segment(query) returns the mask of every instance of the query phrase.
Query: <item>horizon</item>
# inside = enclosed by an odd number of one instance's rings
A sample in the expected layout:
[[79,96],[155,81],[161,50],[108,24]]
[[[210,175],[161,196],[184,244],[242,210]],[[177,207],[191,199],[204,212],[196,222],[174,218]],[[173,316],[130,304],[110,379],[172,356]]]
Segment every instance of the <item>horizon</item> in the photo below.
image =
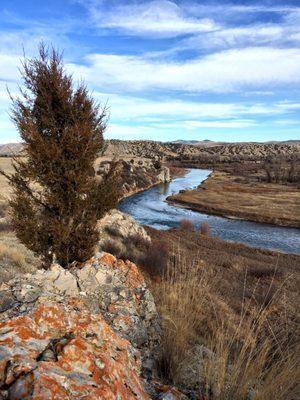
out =
[[8,115],[10,103],[6,85],[14,96],[21,81],[18,71],[24,48],[27,57],[37,56],[38,43],[43,40],[63,51],[66,71],[73,74],[75,82],[83,78],[96,100],[110,105],[110,119],[105,139],[134,140],[150,140],[168,142],[180,140],[193,141],[211,140],[217,142],[262,142],[300,140],[300,1],[266,0],[258,2],[243,0],[223,2],[219,0],[211,1],[124,1],[84,0],[51,1],[51,5],[30,0],[25,4],[19,0],[12,2],[3,0],[0,7],[1,22],[0,65],[0,119],[1,143],[5,144],[21,142],[18,134]]

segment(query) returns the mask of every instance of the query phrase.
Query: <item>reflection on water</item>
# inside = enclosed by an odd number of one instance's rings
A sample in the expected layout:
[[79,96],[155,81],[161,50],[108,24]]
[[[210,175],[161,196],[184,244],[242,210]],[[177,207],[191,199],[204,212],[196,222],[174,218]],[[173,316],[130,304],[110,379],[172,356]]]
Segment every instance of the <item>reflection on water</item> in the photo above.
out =
[[300,254],[300,230],[293,228],[278,227],[271,225],[207,215],[178,207],[169,205],[165,200],[169,195],[179,192],[184,189],[192,189],[199,185],[202,181],[206,179],[211,171],[207,170],[191,169],[185,176],[173,180],[172,182],[159,185],[125,199],[119,204],[119,209],[124,212],[133,216],[139,223],[153,227],[157,229],[167,229],[173,227],[178,226],[182,219],[191,219],[197,228],[203,221],[207,221],[210,225],[212,229],[212,234],[221,238],[232,241],[239,242],[255,247],[260,247],[272,249],[277,249],[285,252],[296,253]]

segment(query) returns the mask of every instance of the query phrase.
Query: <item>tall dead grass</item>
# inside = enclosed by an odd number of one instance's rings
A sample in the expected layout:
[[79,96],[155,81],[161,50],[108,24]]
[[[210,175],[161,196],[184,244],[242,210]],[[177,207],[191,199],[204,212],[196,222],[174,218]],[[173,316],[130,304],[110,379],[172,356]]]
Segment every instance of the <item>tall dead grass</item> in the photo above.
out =
[[[161,281],[153,284],[153,291],[163,322],[162,353],[160,363],[161,374],[170,381],[186,389],[195,389],[199,395],[210,400],[290,400],[298,398],[300,374],[298,361],[299,349],[288,347],[284,333],[277,338],[269,322],[272,313],[278,312],[276,296],[280,296],[280,292],[274,293],[271,299],[259,306],[255,302],[255,297],[243,301],[240,316],[234,313],[217,292],[221,276],[216,275],[198,259],[190,266],[178,250]],[[198,344],[207,350],[198,361],[198,382],[187,388],[182,379],[183,371],[191,361],[191,355]]]
[[9,260],[15,265],[21,269],[25,269],[27,265],[25,255],[20,251],[21,250],[16,248],[12,248],[3,243],[0,243],[0,260],[8,259]]

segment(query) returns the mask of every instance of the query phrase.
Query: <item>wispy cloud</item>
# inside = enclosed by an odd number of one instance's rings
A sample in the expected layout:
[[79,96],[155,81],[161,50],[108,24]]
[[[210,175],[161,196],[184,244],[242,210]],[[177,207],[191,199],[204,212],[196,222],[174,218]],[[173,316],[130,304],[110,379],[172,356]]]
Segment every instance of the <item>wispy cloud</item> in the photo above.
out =
[[172,90],[178,90],[190,92],[229,92],[247,90],[260,90],[291,85],[300,84],[300,49],[295,48],[287,49],[280,49],[265,47],[254,47],[245,49],[229,50],[186,61],[171,62],[150,60],[144,57],[100,54],[94,54],[86,57],[87,65],[78,65],[72,64],[68,67],[79,77],[83,77],[94,86],[100,88],[110,88],[116,90],[140,91],[157,89]]
[[300,103],[289,102],[285,101],[277,101],[261,103],[253,102],[238,103],[232,102],[212,102],[164,99],[154,99],[142,97],[126,96],[100,92],[94,92],[94,96],[99,102],[103,102],[107,101],[111,111],[111,117],[115,120],[131,121],[135,120],[151,122],[176,121],[208,119],[226,119],[247,118],[252,117],[258,118],[267,116],[272,117],[280,115],[287,115],[294,114],[300,107]]
[[94,22],[100,28],[117,29],[132,35],[150,36],[159,38],[166,37],[174,37],[182,35],[209,31],[217,29],[217,25],[210,18],[195,18],[188,13],[185,9],[178,6],[175,2],[166,0],[155,0],[146,2],[126,2],[117,5],[114,2],[114,7],[110,9],[108,2],[99,1],[85,2],[81,2],[89,7],[91,16]]
[[[288,131],[296,135],[300,122],[300,5],[294,6],[295,0],[249,2],[239,1],[155,0],[73,0],[62,3],[61,16],[49,6],[41,7],[33,21],[30,12],[17,12],[17,7],[9,7],[7,12],[0,9],[0,135],[18,136],[8,118],[9,102],[6,85],[14,92],[19,81],[18,69],[24,46],[27,56],[36,55],[38,43],[42,40],[56,45],[64,52],[68,71],[72,73],[75,79],[85,79],[94,96],[101,101],[108,101],[111,108],[111,120],[107,135],[111,137],[136,138],[175,138],[186,132],[196,137],[197,132],[238,132],[237,137],[255,132],[282,132],[282,136]],[[83,15],[89,15],[88,23],[83,19]],[[34,6],[29,0],[28,7]]]
[[[101,34],[105,29],[113,29],[130,35],[154,38],[186,36],[185,40],[176,44],[174,50],[184,49],[188,46],[206,48],[229,48],[233,46],[251,46],[260,44],[291,43],[299,42],[300,26],[300,7],[284,5],[271,6],[262,2],[251,5],[244,5],[228,2],[220,4],[217,1],[210,5],[204,5],[197,2],[178,2],[167,0],[159,0],[135,2],[131,1],[122,3],[100,0],[85,1],[79,0],[89,11],[93,22]],[[256,18],[261,15],[270,14],[277,17],[276,21],[272,17],[267,23]]]

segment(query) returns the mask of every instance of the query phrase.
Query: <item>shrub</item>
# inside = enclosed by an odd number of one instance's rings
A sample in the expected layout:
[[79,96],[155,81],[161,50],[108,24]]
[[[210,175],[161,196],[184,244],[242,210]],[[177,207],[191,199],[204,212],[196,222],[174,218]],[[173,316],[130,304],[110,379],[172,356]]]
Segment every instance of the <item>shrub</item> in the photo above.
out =
[[152,240],[152,242],[147,246],[142,254],[138,259],[138,263],[142,266],[152,275],[156,275],[161,276],[166,270],[169,257],[169,249],[166,243],[162,241],[156,240]]
[[116,203],[118,196],[116,183],[117,169],[116,164],[102,180],[96,180],[93,164],[104,146],[103,133],[106,127],[106,109],[100,109],[91,97],[83,82],[75,89],[71,77],[64,72],[61,55],[53,49],[49,51],[41,44],[38,58],[24,61],[23,78],[25,88],[18,97],[13,99],[12,119],[16,126],[24,143],[24,152],[26,158],[14,158],[15,173],[11,175],[3,174],[8,178],[13,189],[13,195],[10,203],[13,215],[12,220],[18,238],[31,250],[42,257],[48,265],[54,257],[64,267],[75,261],[83,261],[91,256],[98,238],[96,226],[97,220]]
[[13,229],[13,227],[10,221],[6,219],[5,220],[4,218],[0,220],[0,232],[5,232],[12,231]]
[[105,227],[105,231],[110,235],[115,237],[119,237],[120,235],[119,229],[115,226],[113,225],[109,225]]
[[4,202],[1,202],[0,205],[0,218],[4,218],[7,217],[8,213],[8,209],[9,207],[8,203]]
[[201,235],[210,236],[210,231],[211,229],[209,223],[205,221],[206,222],[201,223],[200,228],[200,233]]
[[10,261],[18,267],[22,269],[26,266],[26,260],[24,254],[18,249],[11,248],[6,245],[2,243],[0,243],[0,259],[4,260],[5,259],[9,260]]
[[184,231],[193,231],[194,229],[194,227],[192,221],[188,219],[184,219],[180,221],[180,229]]
[[129,236],[124,239],[124,245],[129,247],[132,246],[141,251],[144,251],[149,247],[150,243],[149,241],[145,239],[142,235],[138,234],[134,234],[134,235]]
[[162,166],[161,160],[158,159],[153,161],[153,165],[156,170],[160,170]]
[[121,246],[117,241],[113,240],[107,240],[101,247],[102,250],[109,253],[114,255],[115,257],[120,258],[120,257],[122,250]]
[[248,275],[253,277],[261,279],[261,278],[276,277],[282,276],[282,272],[275,268],[262,267],[258,266],[253,268],[248,271]]

